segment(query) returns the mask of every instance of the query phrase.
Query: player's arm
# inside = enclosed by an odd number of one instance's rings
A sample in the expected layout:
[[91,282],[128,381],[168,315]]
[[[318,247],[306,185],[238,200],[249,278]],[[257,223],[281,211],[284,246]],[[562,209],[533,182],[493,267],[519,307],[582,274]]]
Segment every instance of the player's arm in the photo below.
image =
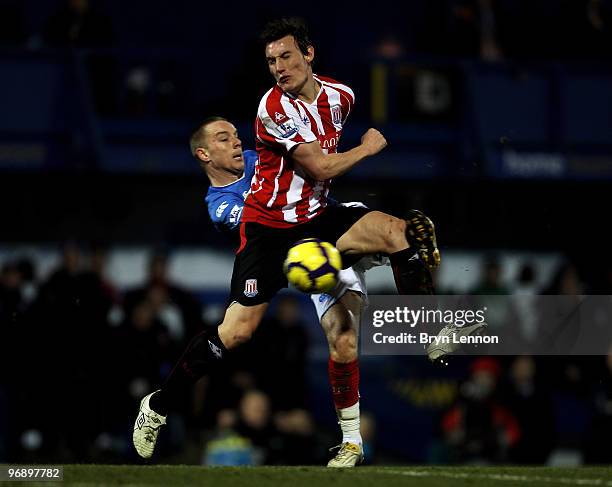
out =
[[383,135],[376,129],[371,128],[362,136],[360,145],[346,152],[341,153],[327,154],[323,151],[318,141],[299,144],[295,147],[292,153],[293,160],[298,164],[313,178],[320,181],[333,178],[343,174],[365,158],[376,154],[386,147],[387,143]]
[[218,230],[226,230],[231,231],[237,229],[240,224],[245,201],[238,195],[230,193],[225,193],[222,197],[218,198],[213,202],[208,202],[208,209],[211,219]]

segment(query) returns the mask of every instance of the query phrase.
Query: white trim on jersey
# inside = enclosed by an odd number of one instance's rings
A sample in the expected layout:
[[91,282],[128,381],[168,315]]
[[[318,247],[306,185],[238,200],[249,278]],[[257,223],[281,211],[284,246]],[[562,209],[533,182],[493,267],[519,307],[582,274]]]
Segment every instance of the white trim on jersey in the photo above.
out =
[[281,159],[278,172],[274,179],[274,190],[272,195],[267,204],[268,209],[272,206],[276,199],[278,194],[279,186],[279,179],[281,176],[283,172],[284,164],[284,157],[281,157]]
[[345,85],[341,83],[333,83],[329,81],[325,81],[320,79],[315,75],[314,76],[320,84],[325,84],[339,90],[346,91],[344,92],[348,93],[351,97],[353,99],[348,101],[352,104],[356,103],[355,102],[355,95],[352,89],[346,85]]
[[309,202],[308,215],[307,215],[310,219],[314,215],[316,210],[321,206],[320,199],[321,201],[321,195],[325,189],[325,183],[321,181],[317,181],[316,185],[314,186],[313,191],[309,198]]
[[282,209],[285,221],[293,223],[293,222],[297,222],[297,204],[302,198],[302,192],[305,181],[297,172],[294,172],[287,195],[286,193],[287,203]]

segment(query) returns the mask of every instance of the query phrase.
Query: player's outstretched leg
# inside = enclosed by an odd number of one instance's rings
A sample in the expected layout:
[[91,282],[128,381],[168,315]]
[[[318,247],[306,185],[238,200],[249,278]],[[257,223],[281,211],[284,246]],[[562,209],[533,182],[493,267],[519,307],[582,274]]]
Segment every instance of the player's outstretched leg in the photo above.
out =
[[431,220],[421,213],[412,209],[407,221],[378,211],[371,211],[363,216],[347,231],[337,240],[336,246],[345,255],[361,255],[381,252],[389,255],[398,293],[404,295],[413,295],[434,294],[434,287],[429,266],[436,266],[439,262],[439,252],[436,245],[434,228]]
[[267,302],[253,306],[243,306],[238,303],[233,303],[226,311],[223,323],[218,327],[205,330],[193,338],[172,371],[161,389],[144,397],[141,402],[140,410],[135,422],[133,432],[133,443],[139,455],[144,458],[150,458],[153,454],[158,438],[160,428],[164,425],[167,413],[175,407],[174,399],[181,396],[185,390],[192,387],[200,378],[221,366],[227,352],[248,340],[257,327],[267,307]]
[[[397,268],[393,267],[396,283],[399,282],[406,286],[412,285],[413,294],[434,294],[434,287],[430,271],[437,268],[440,264],[440,255],[437,245],[434,225],[431,219],[418,210],[409,210],[406,220],[406,237],[412,249],[416,249],[417,253],[409,260],[409,264]],[[427,354],[429,359],[434,362],[444,362],[444,356],[456,352],[460,345],[460,338],[463,337],[482,333],[487,325],[483,322],[467,326],[458,326],[453,323],[444,326],[437,335],[439,339],[432,342],[427,348]],[[398,279],[398,274],[404,273],[404,279]]]
[[342,297],[340,301],[334,305],[322,316],[321,323],[327,337],[330,353],[330,357],[328,365],[328,374],[332,391],[333,400],[342,434],[342,443],[331,450],[338,450],[335,456],[328,463],[328,467],[337,468],[355,467],[364,461],[362,440],[360,432],[359,375],[359,368],[357,356],[357,333],[362,301],[361,295],[348,290]]

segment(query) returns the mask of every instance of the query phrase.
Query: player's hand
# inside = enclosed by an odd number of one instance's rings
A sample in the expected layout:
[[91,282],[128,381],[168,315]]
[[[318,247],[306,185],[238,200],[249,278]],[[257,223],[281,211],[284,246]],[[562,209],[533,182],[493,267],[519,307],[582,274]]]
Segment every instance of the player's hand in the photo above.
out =
[[375,155],[387,146],[387,142],[385,138],[382,133],[377,130],[371,127],[361,138],[361,144],[365,147],[367,151],[369,156]]

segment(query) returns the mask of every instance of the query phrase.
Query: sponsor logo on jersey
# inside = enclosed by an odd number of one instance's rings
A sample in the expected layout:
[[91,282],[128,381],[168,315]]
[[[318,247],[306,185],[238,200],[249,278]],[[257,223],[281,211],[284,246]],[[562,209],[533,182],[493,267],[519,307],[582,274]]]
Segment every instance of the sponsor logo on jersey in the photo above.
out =
[[230,212],[229,219],[230,223],[235,223],[239,221],[242,208],[242,207],[238,205],[234,205],[234,206]]
[[278,123],[283,121],[287,119],[287,116],[278,112],[275,112],[275,121]]
[[302,120],[305,125],[310,125],[310,119],[305,115]]
[[223,201],[217,208],[215,213],[218,218],[220,218],[225,210],[229,205],[229,203],[225,201]]
[[325,137],[322,141],[320,140],[321,147],[324,149],[332,149],[336,147],[337,147],[339,141],[340,135],[341,134],[335,134],[330,137],[326,138]]
[[342,115],[341,106],[339,105],[335,105],[331,107],[332,122],[333,120],[334,125],[341,125],[342,119]]
[[258,294],[257,283],[257,279],[247,279],[245,283],[244,295],[247,297],[254,297]]
[[332,296],[328,294],[321,294],[319,297],[319,302],[322,303],[326,301],[327,300],[331,299]]

